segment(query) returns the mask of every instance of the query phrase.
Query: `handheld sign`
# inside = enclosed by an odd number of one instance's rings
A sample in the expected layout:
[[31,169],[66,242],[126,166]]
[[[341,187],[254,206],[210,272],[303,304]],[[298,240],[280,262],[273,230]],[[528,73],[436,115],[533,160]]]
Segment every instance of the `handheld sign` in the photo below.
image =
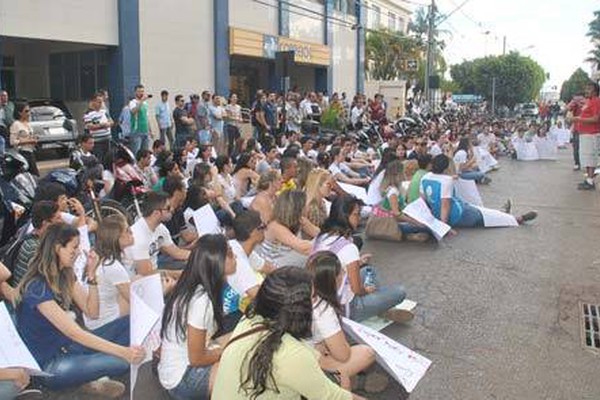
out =
[[217,234],[221,233],[220,223],[215,213],[210,204],[206,204],[206,205],[198,209],[193,212],[193,219],[199,236],[207,234]]

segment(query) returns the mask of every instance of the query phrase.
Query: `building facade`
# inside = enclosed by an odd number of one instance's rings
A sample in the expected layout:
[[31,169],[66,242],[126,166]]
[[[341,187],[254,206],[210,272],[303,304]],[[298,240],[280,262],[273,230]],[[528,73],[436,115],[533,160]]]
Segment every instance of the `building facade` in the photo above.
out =
[[0,2],[0,87],[6,88],[13,96],[25,98],[51,97],[64,100],[76,116],[84,114],[89,96],[98,88],[109,88],[112,115],[117,115],[138,82],[144,84],[147,92],[153,94],[155,102],[161,89],[188,95],[207,89],[225,96],[234,91],[248,104],[257,88],[280,90],[281,84],[276,69],[275,56],[277,52],[291,50],[295,52],[294,62],[289,71],[290,85],[301,91],[309,90],[346,92],[349,96],[364,89],[364,39],[368,8],[360,0],[180,0],[176,2],[154,0],[7,0]]

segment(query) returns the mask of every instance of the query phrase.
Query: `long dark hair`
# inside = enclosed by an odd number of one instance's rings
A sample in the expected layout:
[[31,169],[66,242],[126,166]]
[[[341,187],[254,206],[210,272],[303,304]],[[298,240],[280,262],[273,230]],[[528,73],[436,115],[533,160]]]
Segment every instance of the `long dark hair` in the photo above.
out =
[[326,234],[336,234],[348,238],[353,234],[354,229],[350,223],[349,218],[352,211],[357,207],[361,207],[363,202],[353,196],[345,195],[343,196],[337,196],[332,203],[329,215],[321,228],[321,235]]
[[216,333],[222,330],[223,322],[223,306],[221,294],[225,281],[225,267],[228,245],[224,235],[204,235],[198,240],[191,253],[188,262],[174,288],[167,297],[162,319],[161,338],[167,338],[170,323],[175,322],[175,335],[181,342],[187,339],[188,311],[189,305],[198,288],[208,295],[213,308],[214,317],[217,327]]
[[469,150],[470,140],[469,138],[465,136],[460,139],[456,150],[455,153],[455,155],[458,151],[463,150],[468,154]]
[[241,153],[238,158],[234,169],[232,173],[232,175],[234,175],[239,171],[244,168],[250,168],[248,164],[249,164],[252,158],[252,154],[250,152],[246,151],[246,152]]
[[319,302],[324,301],[333,308],[340,315],[342,308],[337,294],[338,290],[337,283],[337,278],[342,269],[342,265],[336,254],[330,251],[320,251],[312,254],[306,265],[307,270],[312,274],[315,292],[320,298]]
[[299,340],[310,338],[312,333],[312,303],[311,299],[312,287],[311,275],[304,269],[293,267],[282,267],[269,274],[261,286],[253,303],[246,312],[246,317],[251,318],[257,315],[263,318],[258,324],[266,327],[266,334],[252,347],[243,360],[241,371],[241,388],[250,399],[255,400],[268,390],[280,393],[273,375],[273,357],[280,347],[284,334],[288,334]]
[[373,175],[375,177],[386,168],[388,163],[394,160],[398,159],[395,149],[388,147],[383,150],[380,164],[378,166]]

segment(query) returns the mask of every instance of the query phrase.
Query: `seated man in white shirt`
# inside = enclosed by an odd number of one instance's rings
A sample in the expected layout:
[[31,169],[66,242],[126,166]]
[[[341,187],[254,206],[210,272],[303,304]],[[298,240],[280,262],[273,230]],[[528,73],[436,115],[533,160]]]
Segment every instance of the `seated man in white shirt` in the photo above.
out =
[[[175,260],[184,261],[188,259],[190,254],[190,250],[182,249],[175,245],[167,228],[163,223],[171,219],[172,215],[168,194],[160,192],[150,192],[145,200],[143,204],[142,216],[131,228],[134,238],[134,244],[125,250],[126,257],[133,262],[136,273],[140,275],[150,275],[156,272],[158,268],[158,259],[159,253],[163,253]],[[177,277],[180,275],[180,271],[168,271],[170,276]]]
[[340,146],[333,146],[330,152],[332,160],[329,169],[334,179],[341,182],[360,186],[367,185],[371,179],[368,178],[361,178],[359,174],[355,172],[344,163],[345,156]]

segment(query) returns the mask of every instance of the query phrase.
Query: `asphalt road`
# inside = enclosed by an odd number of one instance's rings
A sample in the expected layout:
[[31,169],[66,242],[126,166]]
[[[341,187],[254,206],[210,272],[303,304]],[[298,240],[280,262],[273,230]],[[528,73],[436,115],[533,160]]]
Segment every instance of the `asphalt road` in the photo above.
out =
[[[599,356],[582,348],[580,336],[579,301],[600,303],[600,248],[596,245],[600,224],[600,193],[576,191],[576,185],[583,177],[571,168],[570,150],[561,150],[558,161],[520,162],[503,159],[501,170],[492,174],[492,185],[480,188],[485,205],[492,208],[500,206],[509,195],[514,201],[514,211],[522,213],[531,209],[539,210],[539,218],[529,225],[517,228],[461,230],[457,236],[440,244],[396,244],[368,241],[365,249],[375,254],[374,262],[387,280],[403,282],[409,298],[418,302],[415,320],[408,326],[391,326],[383,331],[400,342],[432,360],[432,366],[411,395],[410,400],[454,399],[458,400],[501,399],[600,399]],[[377,399],[397,399],[397,395],[390,390]]]
[[[513,198],[514,212],[521,213],[535,208],[540,217],[529,225],[517,228],[461,230],[458,236],[438,244],[391,243],[367,241],[364,250],[374,254],[373,263],[378,266],[380,277],[387,281],[400,282],[405,286],[409,298],[418,302],[415,319],[408,326],[393,325],[385,329],[384,333],[432,360],[430,369],[410,396],[410,400],[555,399],[600,399],[599,356],[582,348],[578,313],[579,301],[600,303],[600,248],[595,245],[600,226],[600,192],[577,192],[576,185],[581,179],[581,173],[571,171],[570,150],[562,150],[558,162],[520,162],[502,159],[500,171],[491,174],[493,184],[480,188],[486,207],[498,207],[509,197]],[[148,400],[165,398],[157,387],[146,380],[151,374],[141,374],[136,398]],[[369,399],[405,399],[398,387],[391,386],[386,392]],[[90,398],[71,393],[54,398]]]

